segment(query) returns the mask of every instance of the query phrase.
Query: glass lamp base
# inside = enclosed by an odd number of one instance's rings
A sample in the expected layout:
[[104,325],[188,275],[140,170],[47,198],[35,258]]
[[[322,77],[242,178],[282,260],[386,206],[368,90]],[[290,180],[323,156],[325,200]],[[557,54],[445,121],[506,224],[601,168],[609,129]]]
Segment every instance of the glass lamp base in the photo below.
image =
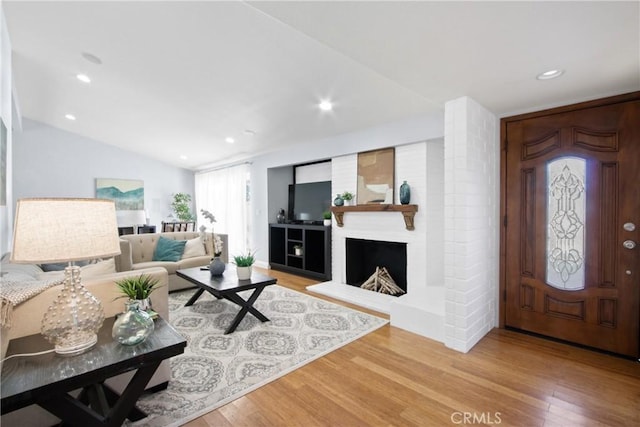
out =
[[104,312],[101,304],[80,282],[80,268],[76,266],[70,266],[65,269],[65,281],[59,294],[45,313],[42,320],[41,333],[54,347],[56,353],[67,356],[71,356],[81,354],[96,344],[98,331],[102,325],[104,318]]
[[83,342],[79,342],[75,339],[70,342],[57,342],[55,346],[55,353],[59,354],[63,356],[73,356],[81,354],[92,348],[97,342],[97,334],[92,334],[88,339]]

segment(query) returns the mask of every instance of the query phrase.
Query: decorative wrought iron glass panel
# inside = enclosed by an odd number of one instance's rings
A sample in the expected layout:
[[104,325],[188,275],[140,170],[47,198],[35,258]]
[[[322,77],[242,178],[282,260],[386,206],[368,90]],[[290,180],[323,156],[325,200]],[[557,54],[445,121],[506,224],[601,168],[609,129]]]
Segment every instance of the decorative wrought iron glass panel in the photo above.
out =
[[580,158],[572,157],[562,157],[547,163],[547,256],[546,283],[559,289],[572,290],[584,289],[585,285],[584,257],[585,251],[586,177],[586,161]]

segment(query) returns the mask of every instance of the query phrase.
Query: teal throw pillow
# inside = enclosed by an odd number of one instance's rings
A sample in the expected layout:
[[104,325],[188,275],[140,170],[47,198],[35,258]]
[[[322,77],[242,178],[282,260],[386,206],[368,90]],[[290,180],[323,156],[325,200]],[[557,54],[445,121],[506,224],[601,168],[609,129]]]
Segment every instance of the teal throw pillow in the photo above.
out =
[[187,241],[185,240],[173,240],[161,237],[159,239],[153,255],[153,261],[171,261],[176,262],[180,260],[184,251],[184,248]]

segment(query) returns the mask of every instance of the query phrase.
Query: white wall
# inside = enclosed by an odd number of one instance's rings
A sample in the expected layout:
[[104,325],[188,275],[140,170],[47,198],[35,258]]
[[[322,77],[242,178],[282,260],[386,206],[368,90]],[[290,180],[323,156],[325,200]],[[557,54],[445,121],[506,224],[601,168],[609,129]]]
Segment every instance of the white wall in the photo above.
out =
[[3,10],[0,3],[0,118],[5,125],[7,132],[6,139],[5,164],[3,164],[6,182],[0,184],[5,186],[7,204],[0,206],[0,254],[7,252],[9,247],[9,243],[12,237],[12,224],[13,208],[10,202],[12,195],[12,175],[11,177],[12,164],[11,160],[13,123],[12,116],[12,77],[11,46]]
[[415,117],[366,129],[361,131],[342,135],[317,141],[303,142],[289,149],[252,158],[251,172],[253,213],[252,248],[258,249],[257,257],[260,264],[266,266],[268,262],[268,224],[273,221],[277,212],[269,211],[268,192],[268,169],[272,168],[328,159],[339,156],[380,148],[402,145],[439,138],[444,135],[444,116],[442,111],[434,114]]
[[296,184],[308,183],[326,181],[331,181],[332,165],[330,161],[325,161],[321,163],[317,163],[301,166],[295,168],[295,180]]
[[497,324],[499,271],[499,152],[498,121],[495,116],[471,98],[463,97],[447,102],[445,109],[445,315],[445,345],[459,351],[466,352]]
[[150,224],[158,226],[171,212],[172,193],[183,192],[194,195],[194,173],[189,170],[176,167],[90,139],[30,120],[24,120],[22,132],[14,134],[13,170],[14,188],[13,204],[17,199],[25,197],[95,197],[96,178],[112,178],[144,180],[145,208],[150,218]]
[[426,286],[431,287],[444,287],[444,141],[427,142],[426,165],[426,198],[419,208],[428,219],[426,230],[426,258],[428,265],[426,276]]

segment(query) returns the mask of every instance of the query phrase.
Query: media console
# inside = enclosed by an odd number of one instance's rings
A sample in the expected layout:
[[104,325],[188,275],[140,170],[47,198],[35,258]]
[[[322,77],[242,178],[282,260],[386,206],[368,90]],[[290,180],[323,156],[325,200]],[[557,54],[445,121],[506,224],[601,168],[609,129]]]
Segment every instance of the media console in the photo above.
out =
[[270,224],[269,231],[269,263],[273,269],[289,272],[327,281],[331,281],[331,227],[322,225],[290,224]]

